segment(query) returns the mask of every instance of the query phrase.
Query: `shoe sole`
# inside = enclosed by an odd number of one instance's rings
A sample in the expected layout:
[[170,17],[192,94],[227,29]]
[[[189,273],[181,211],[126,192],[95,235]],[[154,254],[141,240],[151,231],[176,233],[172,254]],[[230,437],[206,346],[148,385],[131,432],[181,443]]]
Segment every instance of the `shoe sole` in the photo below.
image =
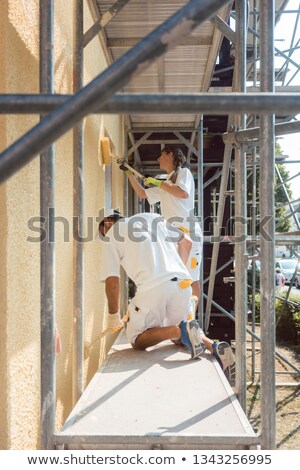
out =
[[222,342],[218,344],[216,349],[223,366],[223,371],[227,379],[231,385],[234,385],[235,381],[235,358],[231,348],[229,344],[224,342]]
[[[187,325],[187,330],[190,341],[192,346],[193,352],[191,353],[192,355],[192,359],[196,359],[204,350],[204,346],[201,341],[201,329],[195,319],[194,321],[188,322]],[[191,325],[192,322],[192,327]]]

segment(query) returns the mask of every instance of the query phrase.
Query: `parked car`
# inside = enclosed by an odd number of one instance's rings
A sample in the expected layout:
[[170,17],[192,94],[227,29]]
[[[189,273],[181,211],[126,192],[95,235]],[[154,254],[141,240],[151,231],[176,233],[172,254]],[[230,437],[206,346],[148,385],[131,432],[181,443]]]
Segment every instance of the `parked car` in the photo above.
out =
[[297,266],[297,274],[294,281],[294,282],[297,288],[297,282],[299,286],[300,289],[300,267],[299,263],[297,259],[291,258],[293,259],[277,259],[276,261],[275,268],[279,267],[282,273],[285,277],[285,280],[286,284],[290,284],[296,268]]

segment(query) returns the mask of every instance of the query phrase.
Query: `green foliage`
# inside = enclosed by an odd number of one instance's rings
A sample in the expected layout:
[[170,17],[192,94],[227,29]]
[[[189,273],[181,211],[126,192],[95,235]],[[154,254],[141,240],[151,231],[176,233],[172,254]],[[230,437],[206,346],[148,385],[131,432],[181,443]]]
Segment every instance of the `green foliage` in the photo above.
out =
[[[258,292],[255,296],[255,322],[258,323],[260,322],[260,295]],[[249,305],[252,306],[252,297],[250,294],[249,299]]]
[[[289,343],[296,344],[299,339],[298,333],[300,330],[300,312],[299,297],[294,295],[290,295],[288,299],[296,304],[292,304],[285,302],[281,301],[280,299],[276,299],[276,332],[277,338],[281,340]],[[285,297],[284,292],[283,292],[278,295],[283,298]]]
[[[281,185],[276,188],[275,195],[275,206],[284,204],[287,200],[283,185]],[[283,222],[277,227],[276,232],[288,232],[291,228],[291,219],[289,218]],[[287,213],[287,207],[289,206],[285,206],[275,210],[275,217],[277,221],[286,217]],[[282,164],[278,164],[277,167],[283,182],[289,178],[289,173]],[[292,192],[288,183],[285,186],[286,191],[290,198],[292,197]],[[276,185],[280,184],[280,178],[276,172]]]
[[[300,312],[299,295],[291,294],[290,293],[289,300],[294,303],[288,303],[276,298],[275,304],[276,316],[276,336],[277,340],[282,341],[295,345],[299,342],[300,322]],[[255,321],[260,323],[260,295],[258,292],[255,297]],[[285,300],[286,292],[284,291],[280,292],[276,291],[276,296],[280,297]]]
[[[289,178],[289,173],[282,164],[277,164],[278,171],[280,175],[280,178],[277,172],[275,174],[275,186],[274,190],[275,208],[275,216],[276,222],[284,219],[287,215],[287,210],[288,206],[284,206],[276,209],[276,206],[286,204],[287,200],[286,194],[283,186],[280,180],[285,181]],[[250,174],[247,179],[247,195],[249,203],[248,208],[248,217],[251,218],[251,212],[253,192],[253,174]],[[276,228],[276,232],[288,232],[291,228],[292,224],[291,221],[291,217],[283,222]],[[256,175],[256,190],[257,196],[259,193],[259,184],[260,180],[259,167],[258,165]],[[288,195],[292,198],[292,192],[289,183],[285,183],[285,188]],[[281,154],[282,152],[280,145],[276,140],[275,150],[275,154]],[[255,198],[257,199],[257,213],[261,212],[260,211],[259,206],[259,198]],[[248,233],[252,233],[250,224],[248,228]],[[257,225],[257,230],[256,234],[260,233],[259,232],[259,225]]]

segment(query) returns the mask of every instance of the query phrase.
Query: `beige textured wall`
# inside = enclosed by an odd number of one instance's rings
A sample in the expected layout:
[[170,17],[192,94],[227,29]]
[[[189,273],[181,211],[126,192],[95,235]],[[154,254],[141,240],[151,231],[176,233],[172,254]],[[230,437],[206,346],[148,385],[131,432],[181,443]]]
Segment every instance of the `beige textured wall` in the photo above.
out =
[[[39,243],[28,243],[27,236],[37,236],[30,231],[27,224],[30,217],[39,215],[39,162],[38,157],[0,187],[0,209],[2,228],[0,240],[0,308],[0,365],[1,369],[0,406],[0,449],[39,449],[40,367],[39,361],[40,353],[40,292]],[[38,93],[39,85],[38,41],[38,0],[0,0],[0,64],[0,93]],[[62,341],[62,353],[57,356],[57,430],[72,410],[72,293],[73,273],[72,234],[69,233],[69,242],[63,239],[68,237],[61,222],[56,222],[56,305],[57,321]],[[105,204],[105,171],[99,152],[99,138],[106,133],[111,137],[118,153],[122,153],[123,137],[123,124],[120,116],[89,116],[84,122],[85,152],[85,210],[86,228],[88,233],[88,217],[92,222],[95,231],[98,212]],[[60,93],[72,93],[72,16],[74,3],[63,0],[55,0],[55,92]],[[98,282],[98,267],[100,262],[97,241],[91,241],[85,244],[85,313],[86,341],[92,341],[102,328],[103,320],[107,308],[103,288]],[[72,132],[70,131],[55,144],[55,192],[56,216],[66,218],[72,228]],[[0,116],[0,151],[32,127],[37,121],[37,116]],[[99,41],[95,38],[85,51],[85,83],[89,81],[106,67]],[[85,363],[87,383],[103,359],[113,338],[95,345]],[[123,188],[123,177],[113,163],[112,174],[112,203],[122,208]],[[85,30],[91,25],[92,21],[89,11],[85,5]]]

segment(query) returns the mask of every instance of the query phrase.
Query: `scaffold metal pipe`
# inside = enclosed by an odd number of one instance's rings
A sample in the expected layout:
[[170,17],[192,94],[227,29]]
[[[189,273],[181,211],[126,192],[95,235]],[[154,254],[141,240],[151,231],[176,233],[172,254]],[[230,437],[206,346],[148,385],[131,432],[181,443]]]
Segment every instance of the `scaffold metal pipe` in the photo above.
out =
[[[233,141],[233,138],[236,143],[240,143],[251,140],[259,139],[260,133],[260,128],[258,127],[234,132],[228,132],[223,135],[223,140],[225,144],[228,141]],[[291,121],[293,122],[280,123],[275,125],[275,136],[279,136],[291,134],[300,132],[300,121]]]
[[[256,235],[256,227],[257,205],[256,201],[257,193],[257,165],[256,152],[257,148],[255,146],[253,150],[253,154],[252,163],[253,163],[252,170],[252,190],[251,213],[251,235],[254,236]],[[252,284],[251,288],[252,304],[252,331],[255,332],[256,325],[255,324],[255,319],[256,305],[255,298],[256,276],[256,266],[254,258],[256,250],[255,244],[251,247],[252,261]],[[251,365],[251,377],[254,381],[254,375],[256,359],[255,354],[255,342],[252,336],[252,342]]]
[[[73,406],[77,402],[84,390],[84,243],[81,241],[84,236],[84,142],[83,121],[81,121],[73,128],[73,236],[73,326],[73,336],[74,340],[73,347]],[[83,0],[76,0],[74,11],[74,50],[73,91],[75,93],[81,89],[83,85]]]
[[[234,247],[235,257],[235,316],[236,320],[235,325],[236,351],[236,393],[242,408],[246,413],[246,333],[247,303],[247,279],[246,256],[247,219],[246,204],[247,193],[246,176],[246,156],[243,144],[235,149],[235,157],[234,161],[235,167],[234,189],[235,203],[235,220],[236,222],[234,226],[236,242]],[[246,93],[246,55],[247,33],[247,3],[243,0],[241,0],[236,3],[236,18],[237,22],[236,43],[236,60],[237,82],[238,91]],[[240,128],[246,128],[246,117],[244,113],[236,116],[235,121],[236,125]]]
[[[252,149],[252,188],[251,219],[251,235],[256,236],[256,226],[257,206],[256,202],[257,190],[257,153],[257,146]],[[253,35],[253,88],[257,87],[258,79],[258,40],[257,36]],[[255,332],[256,325],[255,324],[256,307],[255,300],[256,274],[254,259],[252,262],[252,284],[251,288],[252,300],[252,331]],[[255,339],[252,335],[251,341],[252,343],[251,362],[251,377],[254,382],[255,376],[255,365],[256,361],[255,344]],[[253,28],[257,33],[258,19],[257,14],[253,18]],[[253,12],[257,13],[258,0],[253,0]],[[252,259],[254,256],[256,251],[256,247],[254,244],[251,248]],[[256,124],[256,115],[254,115],[253,119],[254,127]],[[247,87],[248,92],[250,91]]]
[[[282,51],[279,49],[275,47],[274,49],[277,55],[282,57],[286,59],[288,61],[294,66],[298,69],[300,68],[300,65],[292,59]],[[250,27],[248,27],[248,31],[254,35],[258,38],[260,38],[261,33],[261,29],[259,34]]]
[[[267,116],[261,115],[260,120],[260,192],[262,196],[260,202],[260,220],[264,221],[264,231],[267,236],[261,237],[260,245],[261,263],[260,288],[261,292],[260,314],[261,322],[261,367],[262,371],[261,382],[262,393],[261,398],[261,439],[262,449],[276,449],[276,410],[275,387],[275,289],[274,281],[275,249],[274,198],[275,174],[275,135],[274,126],[275,122],[274,115]],[[260,84],[262,92],[274,92],[274,3],[267,0],[260,0],[259,4],[260,18],[259,23],[260,39],[261,77]]]
[[182,37],[187,36],[200,24],[207,20],[231,0],[192,0],[182,8],[120,58],[64,104],[44,118],[41,122],[0,154],[0,182],[4,181],[29,162],[41,151],[69,130],[87,115],[94,111],[96,105],[100,105],[104,102],[131,79],[133,75],[138,75],[160,56],[173,48]]
[[[288,244],[292,245],[296,245],[300,244],[300,232],[294,232],[290,234],[285,234],[275,233],[275,245],[284,245]],[[227,236],[221,237],[208,235],[204,236],[204,237],[204,242],[211,243],[231,243],[231,244],[235,242],[235,236]],[[246,240],[248,244],[260,244],[262,236],[247,236]]]
[[[41,363],[41,423],[40,427],[41,449],[50,450],[54,448],[53,438],[55,430],[56,392],[56,361],[55,338],[55,318],[56,314],[55,295],[55,260],[54,223],[53,218],[49,217],[50,210],[54,210],[55,199],[54,194],[54,176],[55,172],[54,159],[54,147],[52,145],[42,151],[40,157],[40,213],[45,221],[45,229],[47,236],[40,244],[40,259],[41,263],[40,276],[40,291],[41,313],[40,325]],[[40,93],[53,93],[54,89],[54,7],[53,0],[46,0],[40,3]]]
[[[199,147],[197,173],[197,188],[198,210],[198,215],[200,222],[202,233],[204,232],[204,211],[203,196],[204,198],[203,189],[203,157],[204,153],[203,136],[203,115],[201,115],[200,118],[198,135],[199,143]],[[203,297],[201,294],[203,291],[203,275],[204,277],[203,260],[200,267],[200,296],[198,310],[201,328],[203,329],[204,324],[204,310]],[[203,253],[202,255],[202,261],[203,259]]]
[[[89,112],[94,113],[116,114],[121,113],[133,114],[142,112],[166,114],[173,113],[198,113],[217,115],[242,112],[250,114],[257,113],[270,114],[286,113],[290,115],[295,115],[300,112],[300,93],[280,93],[276,94],[268,92],[264,93],[254,92],[245,94],[237,92],[229,93],[206,93],[172,94],[117,94],[111,97],[104,103],[96,103]],[[0,93],[0,114],[25,114],[48,113],[67,103],[75,95],[60,95],[10,94],[4,95]],[[238,136],[250,131],[254,133],[255,129],[236,132]]]
[[[287,218],[289,218],[293,216],[296,227],[300,230],[300,225],[297,215],[296,217],[297,210],[295,210],[291,202],[291,199],[288,192],[283,180],[282,176],[277,165],[275,167],[276,173],[281,184],[283,184],[282,189],[289,204],[290,214],[287,215]],[[278,225],[276,225],[275,228],[276,229]],[[283,221],[282,219],[281,224]]]
[[[219,249],[221,238],[221,233],[224,214],[225,202],[225,192],[227,188],[231,161],[232,147],[231,143],[226,143],[224,151],[223,168],[221,179],[219,194],[220,194],[217,213],[217,218],[216,222],[215,231],[216,236],[210,237],[203,237],[205,242],[207,238],[209,239],[213,239],[214,241],[212,252],[208,290],[205,314],[205,332],[207,332],[209,328],[210,320],[211,309],[215,280],[214,282],[217,269]],[[229,123],[233,122],[233,118],[234,117],[230,116]]]
[[84,35],[83,42],[83,47],[87,46],[92,39],[106,26],[123,7],[127,4],[129,0],[117,0],[101,17]]
[[[209,280],[205,314],[205,332],[207,332],[209,327],[213,294],[214,290],[215,278],[217,270],[218,259],[220,243],[222,239],[221,234],[224,215],[226,193],[229,177],[231,165],[232,145],[231,141],[229,139],[225,144],[221,178],[216,222],[214,228],[214,237],[204,237],[204,241],[210,239],[214,241],[212,253],[210,268]],[[230,114],[228,119],[227,130],[234,126],[234,115]],[[233,79],[233,90],[236,90],[237,86],[237,73],[235,69]]]

